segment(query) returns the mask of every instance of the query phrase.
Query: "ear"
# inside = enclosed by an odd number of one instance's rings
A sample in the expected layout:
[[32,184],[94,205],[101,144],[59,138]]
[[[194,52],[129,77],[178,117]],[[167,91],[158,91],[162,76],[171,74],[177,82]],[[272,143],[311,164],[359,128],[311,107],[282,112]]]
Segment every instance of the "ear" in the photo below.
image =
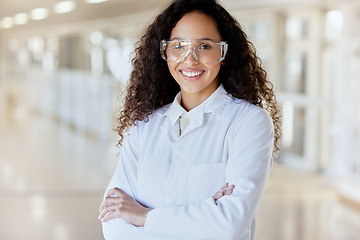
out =
[[221,63],[221,65],[225,65],[226,63],[224,59]]

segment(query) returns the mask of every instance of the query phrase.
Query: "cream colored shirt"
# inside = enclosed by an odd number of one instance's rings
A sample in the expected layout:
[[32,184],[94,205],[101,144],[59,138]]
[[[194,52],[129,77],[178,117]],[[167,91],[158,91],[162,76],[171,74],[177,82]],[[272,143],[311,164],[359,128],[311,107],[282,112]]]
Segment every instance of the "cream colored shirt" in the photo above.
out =
[[[178,120],[179,122],[179,136],[181,136],[184,131],[185,133],[185,131],[188,126],[190,122],[189,118],[188,117],[187,113],[185,109],[183,109],[183,113],[180,115]],[[177,96],[177,101],[181,107],[181,94],[180,92]]]
[[188,119],[187,115],[185,111],[180,117],[179,115],[179,136],[181,136],[184,131],[185,133],[185,131],[188,126],[190,122],[189,117]]
[[[144,227],[136,227],[119,218],[103,223],[103,233],[107,240],[127,239],[132,240],[170,240],[174,239],[195,240],[247,240],[254,239],[255,223],[255,218],[268,176],[271,164],[273,144],[273,127],[271,118],[266,111],[245,101],[232,98],[221,85],[207,100],[197,107],[186,113],[189,120],[189,126],[179,135],[179,117],[185,112],[177,100],[157,110],[150,116],[148,122],[137,122],[131,129],[121,150],[119,162],[107,189],[117,187],[123,190],[138,201],[148,207],[153,208],[149,213]],[[222,197],[215,202],[211,196],[227,182],[236,186],[231,195]]]

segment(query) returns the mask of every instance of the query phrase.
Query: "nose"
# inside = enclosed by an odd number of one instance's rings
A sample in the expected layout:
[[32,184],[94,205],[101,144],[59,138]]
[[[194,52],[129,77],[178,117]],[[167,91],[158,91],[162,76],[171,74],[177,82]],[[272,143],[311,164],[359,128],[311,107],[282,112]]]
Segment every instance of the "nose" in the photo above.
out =
[[188,64],[191,65],[198,64],[199,62],[199,60],[197,56],[196,55],[196,54],[193,49],[190,49],[187,53],[183,61],[183,62]]

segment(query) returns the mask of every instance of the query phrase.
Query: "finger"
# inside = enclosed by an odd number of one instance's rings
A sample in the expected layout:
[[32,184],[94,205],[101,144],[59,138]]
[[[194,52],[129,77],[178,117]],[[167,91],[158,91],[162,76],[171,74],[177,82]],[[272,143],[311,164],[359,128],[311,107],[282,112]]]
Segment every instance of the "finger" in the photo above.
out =
[[117,197],[109,197],[107,198],[102,202],[100,206],[100,211],[99,209],[100,213],[106,206],[117,204],[120,202],[122,202],[122,199]]
[[100,220],[104,218],[105,216],[111,212],[119,212],[119,206],[117,205],[109,205],[111,206],[106,206],[101,212],[98,217]]
[[217,192],[213,197],[214,200],[216,201],[222,197],[223,196],[224,196],[223,192],[221,191],[222,192]]
[[118,197],[117,193],[117,191],[118,193],[117,188],[112,188],[114,189],[111,189],[106,193],[105,198],[112,197]]
[[224,194],[229,195],[231,195],[233,193],[234,187],[228,187],[224,192]]
[[219,195],[221,194],[217,193],[213,196],[214,201],[215,200],[216,201],[220,196]]
[[233,184],[230,185],[229,183],[226,183],[225,187],[226,186],[225,188],[234,188],[236,186]]
[[227,188],[228,186],[228,182],[225,183],[225,184],[221,189]]
[[99,216],[99,218],[101,222],[106,222],[112,219],[119,218],[119,212],[113,211],[109,212],[107,214],[100,218]]
[[222,189],[222,191],[226,191],[231,190],[231,191],[236,187],[233,185],[231,185],[227,187]]
[[225,188],[229,185],[228,184],[227,182],[226,184],[222,186],[220,190]]
[[106,193],[105,198],[110,197],[123,197],[128,195],[125,192],[118,188],[114,188],[112,189],[111,189]]
[[225,190],[225,195],[230,195],[234,192],[231,190],[227,190],[226,192]]
[[217,193],[224,191],[227,187],[228,187],[227,182]]
[[233,191],[234,189],[234,187],[230,187],[230,186],[226,188],[222,191]]

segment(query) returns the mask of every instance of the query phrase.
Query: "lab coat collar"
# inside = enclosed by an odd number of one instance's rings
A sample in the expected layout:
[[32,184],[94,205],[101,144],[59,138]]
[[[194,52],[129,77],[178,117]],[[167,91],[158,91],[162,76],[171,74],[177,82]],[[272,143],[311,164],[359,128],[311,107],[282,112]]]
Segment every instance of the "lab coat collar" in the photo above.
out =
[[164,114],[163,116],[165,116],[169,117],[170,120],[172,125],[176,125],[175,124],[179,117],[180,116],[185,112],[187,111],[182,107],[180,103],[181,101],[181,92],[179,92],[176,96],[173,102],[168,109]]
[[[216,115],[220,115],[231,100],[231,96],[226,92],[221,84],[205,101],[198,106],[187,113],[191,123],[192,119],[199,117],[199,112],[208,113],[212,113]],[[180,105],[181,99],[181,92],[179,92],[172,103],[169,107],[164,113],[159,115],[170,117],[169,118],[173,126],[178,119],[186,110]]]
[[230,94],[227,93],[222,84],[218,87],[218,89],[202,104],[206,103],[204,109],[204,113],[212,113],[216,115],[220,115],[225,109],[228,104],[230,103],[232,98]]
[[[179,140],[179,129],[176,125],[180,116],[181,116],[185,111],[189,120],[189,125],[185,131],[180,138],[186,135],[190,132],[197,128],[201,127],[204,123],[205,113],[211,113],[216,115],[220,115],[224,111],[225,107],[229,104],[231,100],[231,96],[226,92],[221,84],[212,95],[201,104],[195,108],[188,112],[180,105],[181,99],[181,93],[178,93],[173,102],[165,107],[163,109],[162,113],[158,112],[158,115],[166,117],[171,121],[165,121],[160,128],[165,132],[169,139],[170,143],[175,143],[178,138]],[[165,127],[168,123],[173,127]]]

